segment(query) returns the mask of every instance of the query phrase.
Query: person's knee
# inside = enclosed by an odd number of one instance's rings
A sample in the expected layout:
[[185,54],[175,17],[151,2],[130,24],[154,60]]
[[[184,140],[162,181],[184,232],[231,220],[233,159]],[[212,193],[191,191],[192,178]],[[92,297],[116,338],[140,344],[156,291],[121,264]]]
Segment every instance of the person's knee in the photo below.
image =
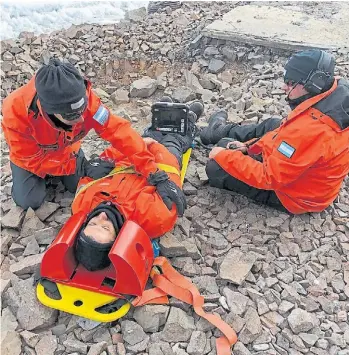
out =
[[208,177],[210,186],[219,188],[223,188],[224,184],[224,177],[222,173],[224,171],[215,160],[212,159],[207,162],[206,169],[206,173]]
[[14,186],[12,190],[12,197],[15,203],[19,206],[25,210],[29,208],[29,207],[35,210],[39,208],[43,203],[46,196],[46,189],[45,182],[43,181],[38,183],[35,187],[29,191],[25,191],[24,188],[19,188]]
[[228,143],[235,141],[237,141],[233,138],[225,137],[226,138],[222,138],[217,144],[218,147],[226,148]]
[[64,186],[67,190],[68,191],[73,194],[76,192],[79,180],[79,177],[72,176],[71,179],[66,179],[62,181]]

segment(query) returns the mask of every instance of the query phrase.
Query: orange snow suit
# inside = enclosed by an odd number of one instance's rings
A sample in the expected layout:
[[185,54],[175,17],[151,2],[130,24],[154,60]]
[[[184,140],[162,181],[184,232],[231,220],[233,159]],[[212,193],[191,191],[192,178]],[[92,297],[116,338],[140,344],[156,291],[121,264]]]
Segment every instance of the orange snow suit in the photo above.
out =
[[[156,191],[156,187],[148,184],[145,177],[134,173],[129,173],[125,171],[94,181],[88,177],[80,179],[76,196],[72,205],[72,211],[74,215],[80,211],[90,212],[102,202],[109,201],[113,203],[123,215],[126,220],[131,220],[135,222],[144,229],[150,238],[155,238],[160,236],[173,229],[177,216],[176,208],[173,203],[172,211],[168,209]],[[148,146],[149,151],[154,155],[156,163],[171,166],[176,173],[168,173],[169,177],[177,186],[181,187],[180,168],[176,157],[167,150],[164,146],[159,143],[153,143]],[[131,167],[132,165],[129,159],[113,148],[108,148],[102,153],[101,157],[112,158],[116,163],[116,167]]]
[[[85,81],[88,100],[88,105],[83,115],[84,121],[73,126],[72,132],[68,132],[55,126],[47,116],[41,110],[39,100],[36,99],[35,78],[32,78],[27,84],[14,91],[4,100],[2,109],[3,115],[2,126],[10,152],[10,160],[16,165],[43,178],[47,175],[59,176],[75,174],[76,165],[76,154],[80,148],[80,141],[92,128],[103,139],[108,141],[117,149],[128,157],[138,172],[145,176],[155,172],[157,168],[153,156],[147,149],[143,140],[130,126],[130,122],[113,114],[102,104],[100,99],[92,90],[90,82]],[[38,108],[37,112],[31,109],[33,101],[37,102]]]
[[225,150],[216,155],[215,160],[226,172],[243,182],[258,189],[274,190],[280,200],[286,209],[292,213],[297,214],[308,212],[320,212],[330,205],[338,195],[342,183],[349,170],[349,83],[343,79],[336,79],[332,87],[327,91],[305,101],[296,107],[283,122],[280,127],[267,133],[254,144],[249,147],[248,153],[252,155],[262,155],[263,162],[257,161],[239,151]]

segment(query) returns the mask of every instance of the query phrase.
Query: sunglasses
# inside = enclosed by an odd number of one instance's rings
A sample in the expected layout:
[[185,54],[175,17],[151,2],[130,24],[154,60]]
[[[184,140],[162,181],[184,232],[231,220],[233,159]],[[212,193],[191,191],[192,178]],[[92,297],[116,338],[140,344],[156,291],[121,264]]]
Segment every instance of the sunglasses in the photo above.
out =
[[66,113],[60,114],[60,116],[64,119],[68,121],[74,121],[79,119],[82,115],[84,111],[78,111],[80,112]]
[[74,121],[78,120],[83,114],[87,106],[86,104],[79,110],[74,112],[66,113],[60,113],[59,116],[57,114],[55,115],[64,119],[64,120],[73,122]]

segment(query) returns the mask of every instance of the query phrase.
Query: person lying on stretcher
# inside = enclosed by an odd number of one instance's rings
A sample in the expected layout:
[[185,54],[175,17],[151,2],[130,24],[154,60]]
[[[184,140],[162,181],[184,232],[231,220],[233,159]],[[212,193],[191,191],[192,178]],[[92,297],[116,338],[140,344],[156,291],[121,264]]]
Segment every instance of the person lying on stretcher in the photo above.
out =
[[[204,107],[200,102],[196,101],[189,106],[187,131],[185,135],[177,133],[165,133],[149,128],[143,133],[143,138],[147,145],[148,149],[154,156],[159,169],[147,179],[135,171],[129,160],[114,148],[107,148],[98,158],[91,160],[91,163],[104,169],[106,177],[95,181],[89,177],[82,178],[79,183],[76,196],[72,205],[72,214],[82,211],[87,212],[87,217],[76,239],[75,254],[77,261],[90,271],[96,271],[106,268],[110,263],[108,254],[125,221],[130,220],[138,224],[147,234],[151,239],[158,238],[172,229],[178,216],[182,216],[186,207],[185,197],[181,189],[182,184],[180,175],[183,155],[191,146],[196,132],[195,122],[203,112]],[[164,97],[160,101],[172,103],[172,100],[168,97]]]

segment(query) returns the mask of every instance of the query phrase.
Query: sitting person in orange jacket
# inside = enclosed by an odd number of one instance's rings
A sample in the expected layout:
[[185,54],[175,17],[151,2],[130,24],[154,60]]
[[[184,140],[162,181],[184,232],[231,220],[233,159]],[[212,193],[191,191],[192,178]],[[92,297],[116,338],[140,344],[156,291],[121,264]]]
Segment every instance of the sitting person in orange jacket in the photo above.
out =
[[258,124],[246,125],[227,124],[227,113],[223,111],[218,112],[209,119],[209,125],[200,134],[201,141],[205,144],[218,144],[210,153],[206,169],[210,185],[240,193],[261,203],[295,214],[322,211],[330,205],[338,195],[343,181],[349,170],[349,85],[346,80],[334,77],[335,59],[329,54],[320,50],[306,50],[293,55],[286,64],[284,78],[284,89],[292,110],[286,119],[270,118]]
[[[110,264],[108,254],[124,222],[130,220],[138,224],[146,233],[152,239],[162,236],[173,228],[178,215],[182,216],[186,205],[184,194],[178,192],[176,186],[182,186],[180,175],[182,156],[191,146],[196,130],[195,123],[197,119],[203,112],[203,105],[197,101],[189,106],[190,112],[189,127],[187,135],[183,136],[176,133],[163,133],[146,129],[143,139],[149,150],[153,154],[156,164],[163,164],[172,167],[172,172],[167,173],[151,174],[148,179],[141,175],[137,174],[133,171],[123,170],[95,181],[88,177],[82,178],[79,183],[76,196],[72,205],[73,215],[82,211],[88,214],[76,241],[76,258],[87,270],[92,271],[103,269]],[[115,162],[116,168],[121,167],[122,169],[133,167],[130,159],[112,147],[106,149],[96,161],[111,160]],[[176,204],[176,209],[172,207],[172,202],[178,199],[181,201]],[[173,194],[179,194],[176,199]],[[171,100],[167,96],[166,101]]]
[[[71,63],[63,63],[56,59],[50,59],[49,63],[41,67],[33,78],[25,85],[14,91],[4,100],[2,109],[3,115],[2,126],[9,149],[13,183],[12,190],[12,196],[16,204],[25,209],[30,208],[37,209],[44,201],[46,194],[46,184],[45,177],[50,176],[60,176],[63,183],[68,190],[74,193],[80,178],[86,176],[96,179],[105,175],[113,169],[113,165],[106,161],[101,161],[97,168],[94,162],[89,162],[80,148],[82,139],[93,128],[102,139],[109,141],[113,147],[126,156],[134,166],[137,172],[146,178],[153,174],[166,178],[165,174],[158,170],[154,157],[139,134],[131,128],[130,122],[111,113],[94,92],[89,81],[83,79],[78,70]],[[163,191],[158,191],[162,199]]]

